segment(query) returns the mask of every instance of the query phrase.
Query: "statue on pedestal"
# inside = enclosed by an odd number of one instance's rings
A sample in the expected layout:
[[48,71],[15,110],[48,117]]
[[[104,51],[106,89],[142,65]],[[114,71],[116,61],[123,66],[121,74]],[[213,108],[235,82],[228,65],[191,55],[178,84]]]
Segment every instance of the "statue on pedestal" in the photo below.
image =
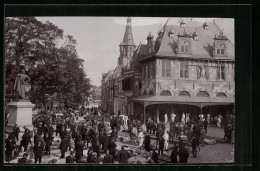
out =
[[15,97],[17,97],[19,99],[27,100],[29,99],[29,95],[28,93],[30,89],[30,87],[29,83],[31,79],[30,78],[26,73],[25,68],[23,67],[21,67],[21,69],[20,73],[18,73],[15,80],[14,89],[14,93]]

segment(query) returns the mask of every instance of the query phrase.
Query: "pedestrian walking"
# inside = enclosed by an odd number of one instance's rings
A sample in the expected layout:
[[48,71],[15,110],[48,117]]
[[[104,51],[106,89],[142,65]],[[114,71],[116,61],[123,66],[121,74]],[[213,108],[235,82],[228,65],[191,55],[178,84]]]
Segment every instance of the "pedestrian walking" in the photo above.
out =
[[67,146],[68,142],[67,144],[67,139],[65,136],[62,140],[61,138],[60,148],[61,152],[61,158],[60,156],[61,159],[65,157],[65,153],[67,150]]
[[13,132],[17,141],[19,141],[19,137],[20,129],[17,125],[16,123],[13,129]]
[[40,164],[42,162],[42,158],[44,149],[44,145],[41,141],[37,141],[33,148],[34,155],[35,159],[34,163],[37,163],[39,161]]
[[163,155],[163,152],[165,140],[162,138],[160,139],[159,140],[159,144],[158,155],[161,155],[159,154]]
[[50,137],[48,133],[46,133],[43,138],[43,139],[45,143],[45,151],[47,155],[50,155],[50,147],[52,143],[52,137]]
[[15,148],[15,143],[10,135],[9,135],[7,139],[5,141],[5,158],[6,162],[9,162],[11,160],[13,152]]
[[83,156],[83,145],[81,141],[77,141],[75,145],[75,155],[76,161],[77,163],[81,163],[81,160]]

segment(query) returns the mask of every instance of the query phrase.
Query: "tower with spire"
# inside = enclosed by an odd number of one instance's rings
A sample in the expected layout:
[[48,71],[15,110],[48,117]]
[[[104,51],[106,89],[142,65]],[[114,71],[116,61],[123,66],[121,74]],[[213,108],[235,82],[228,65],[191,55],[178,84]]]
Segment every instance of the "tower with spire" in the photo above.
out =
[[118,65],[125,66],[126,66],[128,62],[133,54],[136,48],[136,46],[133,39],[132,29],[131,24],[131,20],[133,20],[129,17],[128,17],[124,36],[122,41],[119,46],[120,48],[120,55],[118,59]]

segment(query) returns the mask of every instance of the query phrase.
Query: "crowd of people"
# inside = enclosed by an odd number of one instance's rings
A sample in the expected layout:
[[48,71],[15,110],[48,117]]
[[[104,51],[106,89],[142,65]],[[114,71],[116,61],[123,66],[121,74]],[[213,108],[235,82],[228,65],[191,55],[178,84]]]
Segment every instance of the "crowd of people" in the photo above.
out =
[[[45,155],[51,155],[52,150],[51,146],[58,141],[58,147],[60,151],[60,159],[65,158],[65,163],[106,163],[111,164],[116,162],[125,164],[133,154],[131,150],[127,150],[127,145],[122,145],[120,149],[117,149],[117,142],[120,141],[119,132],[125,130],[129,137],[129,142],[136,143],[139,149],[147,152],[150,154],[147,158],[148,163],[154,164],[159,163],[160,155],[164,155],[164,152],[170,150],[168,145],[172,144],[170,159],[171,163],[187,163],[189,155],[189,148],[191,148],[193,157],[197,157],[197,149],[200,143],[204,146],[204,140],[208,125],[207,116],[200,117],[198,122],[192,124],[190,120],[177,119],[156,123],[150,117],[145,124],[141,121],[124,115],[120,117],[113,115],[108,116],[97,109],[93,108],[91,109],[82,107],[80,111],[74,111],[70,109],[68,111],[49,114],[45,112],[41,113],[33,122],[34,129],[31,132],[28,128],[24,127],[23,134],[20,141],[19,138],[20,128],[16,125],[5,141],[5,159],[7,163],[23,151],[23,157],[18,160],[18,163],[26,163],[33,162],[28,159],[28,156],[34,156],[34,163],[42,163],[42,157]],[[225,137],[230,144],[232,131],[231,126],[227,124],[225,128]],[[156,143],[151,142],[155,136]],[[87,155],[84,154],[83,150],[87,150]]]

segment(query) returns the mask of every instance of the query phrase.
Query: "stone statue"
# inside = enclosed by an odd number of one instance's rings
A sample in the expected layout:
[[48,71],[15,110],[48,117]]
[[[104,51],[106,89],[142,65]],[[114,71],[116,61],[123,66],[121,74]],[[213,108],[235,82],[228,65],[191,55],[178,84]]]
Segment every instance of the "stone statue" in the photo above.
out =
[[204,64],[203,66],[199,66],[198,78],[205,78],[206,80],[206,67]]
[[27,100],[29,99],[28,93],[30,89],[30,87],[29,83],[31,79],[30,78],[25,72],[25,70],[26,69],[22,68],[20,73],[18,73],[15,80],[14,89],[15,95],[18,99],[22,99]]

